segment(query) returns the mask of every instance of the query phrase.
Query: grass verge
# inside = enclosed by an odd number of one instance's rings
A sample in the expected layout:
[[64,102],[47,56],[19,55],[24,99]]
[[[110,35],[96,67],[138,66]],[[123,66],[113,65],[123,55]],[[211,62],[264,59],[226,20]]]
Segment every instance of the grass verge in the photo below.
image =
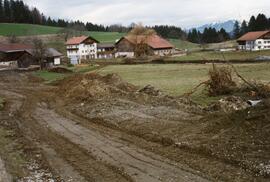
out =
[[224,52],[224,53],[216,51],[208,51],[190,52],[188,55],[184,56],[169,58],[169,60],[187,61],[191,61],[210,60],[224,60],[224,57],[225,57],[226,60],[251,60],[256,58],[260,56],[270,56],[270,50],[266,50],[264,51],[260,51],[244,52],[240,51],[228,52]]
[[96,70],[97,69],[100,67],[93,65],[95,66],[89,65],[83,65],[81,66],[68,67],[67,69],[69,69],[73,72],[71,73],[60,73],[50,72],[47,70],[42,70],[34,72],[33,75],[34,76],[38,77],[42,79],[48,84],[52,83],[56,81],[64,79],[64,78],[72,75],[78,73],[76,74],[80,73],[81,74]]

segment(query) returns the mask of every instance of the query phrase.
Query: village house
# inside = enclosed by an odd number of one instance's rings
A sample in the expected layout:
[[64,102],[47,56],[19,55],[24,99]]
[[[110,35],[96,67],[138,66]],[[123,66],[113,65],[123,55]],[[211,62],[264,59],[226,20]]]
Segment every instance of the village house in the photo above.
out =
[[270,48],[270,30],[266,31],[261,31],[253,32],[249,32],[241,37],[237,40],[238,44],[239,44],[238,47],[239,50],[254,51],[265,50],[269,50]]
[[78,37],[74,37],[70,39],[66,42],[67,56],[71,61],[72,64],[80,64],[82,60],[87,59],[96,59],[97,57],[97,46],[99,42],[95,39],[89,36],[82,36]]
[[157,35],[153,35],[148,37],[143,36],[139,36],[133,37],[135,36],[127,36],[123,37],[119,40],[116,43],[116,51],[117,49],[116,57],[134,57],[135,55],[135,50],[137,45],[140,44],[146,44],[148,48],[149,55],[161,56],[165,56],[169,55],[174,54],[175,50],[173,45],[166,40]]
[[[26,68],[30,66],[31,65],[39,65],[38,61],[35,59],[34,54],[34,49],[32,45],[23,44],[17,43],[12,43],[8,44],[0,44],[0,66],[5,66],[17,68]],[[46,67],[50,67],[56,65],[60,65],[61,63],[61,58],[63,55],[56,50],[52,48],[48,48],[46,51],[43,62],[43,66]]]
[[115,57],[115,45],[112,43],[99,43],[97,46],[97,58],[100,59],[111,59]]

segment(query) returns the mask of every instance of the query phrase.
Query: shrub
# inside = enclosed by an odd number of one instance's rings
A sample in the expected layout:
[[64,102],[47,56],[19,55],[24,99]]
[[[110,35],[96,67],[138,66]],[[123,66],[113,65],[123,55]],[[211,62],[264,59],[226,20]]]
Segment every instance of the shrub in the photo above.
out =
[[232,71],[230,68],[226,67],[222,67],[218,68],[215,64],[213,64],[213,68],[210,70],[209,71],[209,80],[207,84],[207,87],[209,95],[212,96],[224,95],[232,93],[235,89],[236,87],[236,83],[234,82],[232,77],[233,77]]

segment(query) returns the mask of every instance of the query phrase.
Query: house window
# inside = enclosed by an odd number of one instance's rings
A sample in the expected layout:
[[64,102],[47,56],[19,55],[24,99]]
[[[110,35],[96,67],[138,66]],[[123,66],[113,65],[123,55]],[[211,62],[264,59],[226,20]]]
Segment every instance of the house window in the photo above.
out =
[[261,49],[261,46],[258,46],[258,49]]
[[259,41],[258,40],[258,44],[261,44],[263,42]]

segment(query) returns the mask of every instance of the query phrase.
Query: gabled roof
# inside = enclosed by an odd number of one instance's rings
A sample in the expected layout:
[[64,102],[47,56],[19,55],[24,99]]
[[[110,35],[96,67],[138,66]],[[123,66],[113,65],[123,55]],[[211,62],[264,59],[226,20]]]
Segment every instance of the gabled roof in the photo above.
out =
[[266,31],[263,31],[249,32],[244,35],[237,40],[238,41],[253,41],[260,38],[269,33],[270,33],[270,30]]
[[166,40],[157,35],[153,35],[148,37],[144,36],[126,36],[120,39],[117,43],[118,43],[122,40],[125,39],[132,43],[133,44],[144,42],[152,48],[155,49],[156,49],[173,48],[174,46]]
[[[46,57],[60,57],[64,55],[56,50],[57,49],[51,48],[47,48],[46,51]],[[34,54],[34,50],[32,49],[28,49],[25,51],[33,56]]]
[[6,52],[6,53],[10,52],[14,52],[25,51],[26,49],[30,49],[34,48],[30,45],[18,43],[10,43],[8,44],[0,44],[0,52]]
[[85,40],[90,39],[98,43],[100,41],[98,41],[92,37],[88,36],[82,36],[78,37],[73,37],[69,39],[66,43],[66,45],[77,45],[83,43]]

